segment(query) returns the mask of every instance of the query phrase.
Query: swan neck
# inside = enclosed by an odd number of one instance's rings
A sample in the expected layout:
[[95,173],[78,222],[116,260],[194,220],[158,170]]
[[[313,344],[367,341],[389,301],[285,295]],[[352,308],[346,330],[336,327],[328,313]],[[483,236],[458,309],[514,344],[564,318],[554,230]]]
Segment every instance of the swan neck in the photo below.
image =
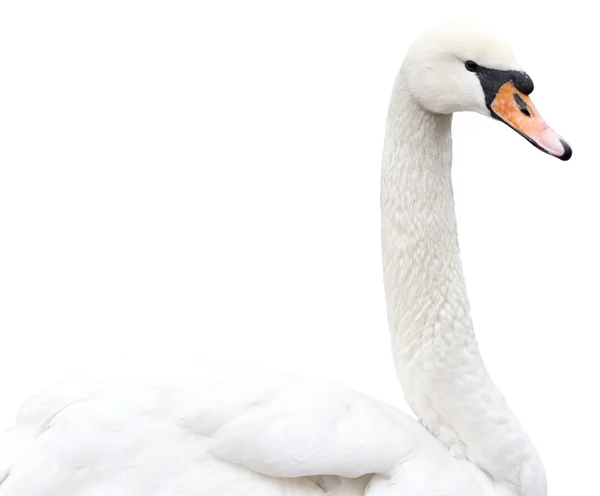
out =
[[481,357],[473,329],[460,256],[451,177],[452,156],[451,115],[434,114],[422,108],[410,95],[402,69],[395,83],[389,107],[383,157],[381,191],[382,251],[385,291],[394,362],[407,401],[422,424],[457,456],[468,458],[496,480],[508,486],[516,495],[546,496],[546,485],[544,471],[536,451],[491,379]]
[[[452,353],[468,354],[468,362],[478,365],[477,375],[486,376],[474,336],[459,250],[451,174],[452,157],[451,116],[434,114],[421,108],[410,95],[404,83],[401,72],[394,88],[389,110],[383,159],[381,191],[383,268],[388,318],[396,367],[408,398],[413,397],[409,381],[413,377],[421,379],[429,368],[434,367],[447,374],[456,370],[444,360]],[[415,401],[411,406],[418,416],[424,416],[429,408]]]

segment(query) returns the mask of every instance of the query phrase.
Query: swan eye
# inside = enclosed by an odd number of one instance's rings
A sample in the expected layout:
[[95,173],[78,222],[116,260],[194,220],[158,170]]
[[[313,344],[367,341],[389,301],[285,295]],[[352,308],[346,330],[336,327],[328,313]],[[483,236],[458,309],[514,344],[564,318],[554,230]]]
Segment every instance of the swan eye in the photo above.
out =
[[478,68],[479,67],[478,64],[473,61],[470,60],[465,62],[465,66],[467,70],[471,72],[475,72]]

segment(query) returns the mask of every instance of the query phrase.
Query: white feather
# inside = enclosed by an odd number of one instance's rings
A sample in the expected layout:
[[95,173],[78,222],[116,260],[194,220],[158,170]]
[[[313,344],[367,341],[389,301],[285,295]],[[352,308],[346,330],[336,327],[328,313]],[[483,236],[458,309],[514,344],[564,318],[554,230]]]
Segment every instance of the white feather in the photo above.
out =
[[64,495],[126,494],[133,496],[152,494],[282,494],[323,494],[323,487],[331,494],[362,494],[372,474],[379,474],[386,481],[404,461],[422,460],[419,466],[433,477],[440,471],[439,464],[450,467],[454,459],[431,435],[410,417],[378,401],[335,383],[317,379],[281,374],[225,364],[191,364],[185,371],[161,370],[154,364],[138,364],[128,373],[134,362],[128,361],[110,367],[111,377],[103,370],[98,372],[98,378],[77,376],[28,400],[19,413],[16,425],[0,438],[0,458],[11,474],[0,487],[0,496],[27,495],[35,496]]

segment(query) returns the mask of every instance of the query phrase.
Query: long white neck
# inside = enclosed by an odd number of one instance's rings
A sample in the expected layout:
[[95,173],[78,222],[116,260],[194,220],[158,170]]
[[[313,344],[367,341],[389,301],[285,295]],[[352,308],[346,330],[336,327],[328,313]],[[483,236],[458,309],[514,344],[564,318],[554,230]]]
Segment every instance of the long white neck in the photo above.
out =
[[394,361],[407,401],[423,425],[458,456],[464,456],[517,494],[524,496],[546,496],[546,483],[544,469],[535,449],[490,378],[482,359],[474,334],[460,258],[451,177],[452,150],[451,133],[451,116],[434,114],[425,110],[416,103],[406,87],[402,69],[394,87],[389,109],[384,148],[381,193],[384,280]]

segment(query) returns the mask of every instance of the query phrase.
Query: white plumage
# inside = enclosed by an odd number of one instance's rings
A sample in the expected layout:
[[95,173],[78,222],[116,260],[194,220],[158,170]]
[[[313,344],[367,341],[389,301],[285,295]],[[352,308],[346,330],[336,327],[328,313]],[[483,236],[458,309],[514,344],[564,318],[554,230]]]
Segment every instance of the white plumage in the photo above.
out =
[[[446,26],[427,33],[413,45],[398,76],[391,99],[384,151],[382,183],[382,220],[384,275],[394,361],[407,399],[419,422],[387,405],[336,383],[221,364],[193,363],[163,370],[155,362],[146,365],[123,362],[104,366],[97,374],[79,375],[26,401],[19,414],[16,425],[0,437],[0,496],[233,496],[237,495],[498,496],[546,496],[545,473],[537,453],[487,373],[474,337],[459,255],[451,182],[451,112],[468,109],[490,116],[485,93],[476,75],[464,69],[465,57],[499,70],[520,70],[505,45],[474,29],[461,26]],[[555,140],[555,150],[564,146]]]
[[332,382],[223,364],[180,365],[177,370],[158,370],[156,364],[121,362],[96,374],[102,380],[94,380],[94,374],[75,377],[28,400],[21,409],[16,426],[2,435],[0,443],[2,447],[1,470],[10,475],[0,486],[0,495],[59,496],[131,495],[260,495],[362,494],[372,477],[364,474],[382,474],[382,483],[396,471],[401,463],[430,477],[456,477],[460,464],[424,429],[408,416],[385,404]]

